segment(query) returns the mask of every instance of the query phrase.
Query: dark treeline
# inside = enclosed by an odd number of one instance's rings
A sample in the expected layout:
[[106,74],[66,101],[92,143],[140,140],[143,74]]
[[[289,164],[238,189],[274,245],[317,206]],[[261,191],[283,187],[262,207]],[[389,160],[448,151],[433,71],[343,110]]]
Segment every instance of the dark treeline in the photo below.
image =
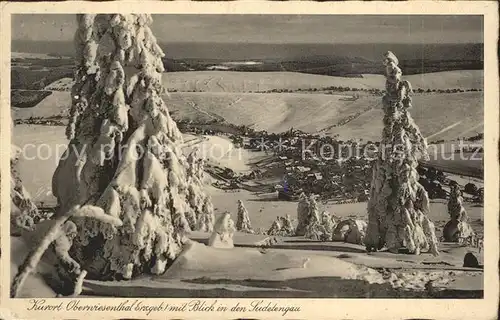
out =
[[[358,59],[354,59],[333,57],[330,59],[315,60],[313,56],[309,61],[256,61],[260,63],[250,65],[224,64],[224,61],[205,61],[197,59],[183,59],[179,60],[169,59],[164,59],[164,65],[167,72],[221,70],[228,71],[251,72],[280,72],[284,71],[293,72],[332,76],[353,77],[358,77],[364,74],[383,74],[383,67],[380,62]],[[404,74],[407,75],[446,71],[469,70],[483,70],[483,62],[474,60],[401,60],[400,65]]]

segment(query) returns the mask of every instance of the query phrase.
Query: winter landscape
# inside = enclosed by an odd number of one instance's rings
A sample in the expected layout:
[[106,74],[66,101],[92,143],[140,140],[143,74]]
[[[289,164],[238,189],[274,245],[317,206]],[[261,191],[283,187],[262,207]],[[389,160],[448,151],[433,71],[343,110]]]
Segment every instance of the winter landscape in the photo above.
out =
[[483,178],[483,24],[480,16],[315,16],[169,15],[39,15],[15,15],[12,22],[11,85],[12,141],[11,172],[11,297],[116,296],[130,297],[357,298],[483,298]]

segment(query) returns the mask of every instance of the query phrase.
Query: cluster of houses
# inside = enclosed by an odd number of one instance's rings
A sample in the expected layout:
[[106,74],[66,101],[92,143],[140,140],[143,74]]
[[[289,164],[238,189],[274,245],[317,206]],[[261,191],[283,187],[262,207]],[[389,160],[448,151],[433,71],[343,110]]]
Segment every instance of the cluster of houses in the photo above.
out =
[[45,118],[39,117],[30,117],[26,119],[15,119],[14,122],[15,125],[22,124],[36,125],[57,126],[65,126],[67,121],[63,120],[62,117],[60,117],[56,116],[56,117]]
[[[341,202],[352,202],[368,200],[372,174],[372,163],[375,156],[364,151],[367,145],[374,145],[378,147],[379,143],[369,141],[362,143],[353,140],[343,141],[334,137],[308,133],[298,130],[291,129],[282,133],[269,133],[265,131],[258,131],[245,126],[226,125],[224,130],[218,127],[202,133],[216,135],[227,135],[236,146],[255,151],[262,151],[274,156],[258,169],[246,174],[237,174],[229,169],[217,168],[207,168],[212,174],[225,181],[225,188],[232,189],[241,188],[245,182],[258,179],[277,177],[281,179],[274,188],[280,200],[297,200],[301,192],[316,194],[321,198]],[[420,182],[428,192],[431,199],[439,198],[446,199],[448,195],[446,188],[450,183],[442,171],[431,167],[419,166]],[[480,191],[472,195],[477,202],[481,202],[482,196]]]
[[274,163],[266,165],[268,169],[283,177],[278,186],[278,193],[280,198],[286,200],[295,200],[301,192],[317,194],[322,198],[332,200],[354,199],[358,201],[363,201],[367,199],[370,186],[371,168],[371,159],[361,156],[362,152],[355,152],[364,146],[354,141],[343,141],[330,137],[307,134],[299,131],[295,132],[291,130],[283,135],[273,134],[261,140],[252,137],[245,146],[250,149],[267,148],[276,155]]
[[285,174],[284,175],[280,192],[283,198],[294,198],[302,192],[317,194],[324,199],[337,200],[354,199],[358,201],[367,201],[368,191],[370,187],[371,167],[370,162],[363,158],[351,159],[344,161],[309,161],[309,165],[303,165],[299,160],[289,159],[285,156],[278,158],[283,162]]

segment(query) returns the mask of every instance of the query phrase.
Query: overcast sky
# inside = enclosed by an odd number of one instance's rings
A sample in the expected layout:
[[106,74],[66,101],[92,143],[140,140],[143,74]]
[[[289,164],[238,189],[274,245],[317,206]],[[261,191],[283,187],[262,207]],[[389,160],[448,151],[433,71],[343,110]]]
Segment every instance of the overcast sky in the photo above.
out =
[[[265,43],[483,43],[483,16],[455,16],[377,15],[269,15],[154,15],[153,32],[160,42],[210,42],[227,43],[242,42]],[[65,41],[72,40],[76,28],[75,15],[59,14],[25,14],[12,16],[12,40],[34,40]]]

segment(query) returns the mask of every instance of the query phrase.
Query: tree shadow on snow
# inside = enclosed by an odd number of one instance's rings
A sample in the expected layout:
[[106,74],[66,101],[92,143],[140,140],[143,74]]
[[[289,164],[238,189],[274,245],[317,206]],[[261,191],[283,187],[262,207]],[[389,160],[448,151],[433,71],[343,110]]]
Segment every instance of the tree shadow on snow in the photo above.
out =
[[366,249],[357,248],[350,246],[345,246],[335,245],[335,243],[341,244],[351,245],[340,241],[336,242],[326,242],[310,240],[299,240],[284,240],[283,243],[285,244],[275,244],[270,248],[283,249],[308,250],[317,251],[331,251],[338,252],[361,253],[366,253]]
[[388,284],[370,284],[362,280],[344,279],[333,277],[309,277],[307,278],[291,279],[280,281],[249,279],[238,280],[234,279],[212,279],[202,278],[183,280],[177,282],[177,287],[154,287],[143,284],[120,286],[106,285],[96,282],[85,284],[84,294],[88,295],[111,296],[116,296],[118,291],[120,297],[135,297],[210,298],[218,297],[223,298],[483,298],[483,290],[458,290],[424,291],[407,291],[393,288]]

